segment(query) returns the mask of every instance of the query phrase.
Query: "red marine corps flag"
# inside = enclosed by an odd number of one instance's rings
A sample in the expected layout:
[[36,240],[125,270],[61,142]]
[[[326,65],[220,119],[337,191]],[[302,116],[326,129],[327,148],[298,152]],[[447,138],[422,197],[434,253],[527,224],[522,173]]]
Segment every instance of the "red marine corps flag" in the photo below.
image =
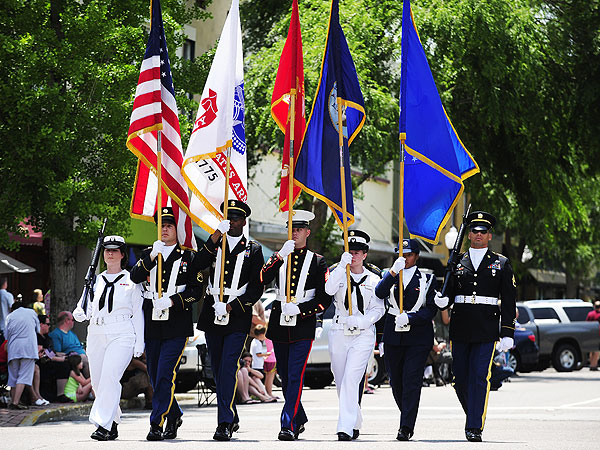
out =
[[[294,149],[299,150],[306,125],[305,110],[303,59],[302,43],[297,0],[293,0],[291,19],[287,39],[283,49],[277,74],[271,104],[271,115],[285,136],[282,164],[279,204],[280,211],[288,211],[290,156],[294,157]],[[291,204],[294,204],[301,191],[299,186],[294,185]],[[295,99],[292,106],[291,98]]]
[[197,249],[189,213],[189,200],[187,186],[181,174],[183,157],[177,108],[168,55],[159,0],[152,0],[151,30],[138,82],[128,134],[127,147],[139,158],[131,205],[131,217],[152,221],[156,210],[158,189],[157,166],[160,160],[161,196],[162,206],[171,205],[177,221],[177,233],[180,244],[188,248]]

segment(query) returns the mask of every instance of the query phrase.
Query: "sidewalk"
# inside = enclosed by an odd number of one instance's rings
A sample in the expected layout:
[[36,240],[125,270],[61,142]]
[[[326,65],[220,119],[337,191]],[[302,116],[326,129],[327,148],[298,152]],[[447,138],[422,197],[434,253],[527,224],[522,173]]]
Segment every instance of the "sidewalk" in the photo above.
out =
[[[51,403],[46,406],[31,406],[26,410],[14,410],[3,407],[0,408],[0,427],[6,427],[29,426],[47,422],[55,422],[65,420],[72,420],[80,418],[87,418],[91,409],[93,402],[88,401],[81,403]],[[144,402],[144,398],[141,394],[140,396],[130,400],[121,400],[120,405],[122,410],[138,409],[143,410]],[[191,400],[196,401],[196,395],[186,394],[176,394],[176,398],[180,403]]]

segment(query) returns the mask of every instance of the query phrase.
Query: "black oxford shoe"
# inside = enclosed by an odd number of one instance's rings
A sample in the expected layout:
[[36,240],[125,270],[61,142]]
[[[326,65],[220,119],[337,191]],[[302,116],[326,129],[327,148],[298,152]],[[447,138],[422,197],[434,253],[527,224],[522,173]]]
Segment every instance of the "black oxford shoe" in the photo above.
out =
[[353,438],[352,437],[344,432],[338,432],[337,435],[338,437],[338,441],[349,441]]
[[477,429],[466,429],[465,432],[466,439],[471,442],[482,442],[482,435],[481,430]]
[[166,428],[163,434],[163,438],[166,439],[175,439],[177,436],[177,430],[182,424],[182,419],[180,418],[175,419],[177,420],[172,421],[168,420],[167,423]]
[[218,425],[216,430],[213,436],[213,439],[219,441],[230,441],[231,439],[231,425],[227,423],[222,423]]
[[113,423],[111,429],[109,433],[109,440],[113,440],[117,439],[118,435],[118,428],[117,430],[118,425],[117,423],[113,421]]
[[409,428],[405,426],[402,426],[398,432],[396,439],[400,441],[408,441],[413,435],[413,431]]
[[291,441],[295,440],[295,436],[294,433],[290,430],[286,428],[282,428],[278,435],[278,439],[282,441]]
[[93,439],[100,441],[105,441],[109,440],[110,436],[110,432],[104,428],[99,426],[91,435],[90,437]]
[[305,427],[304,424],[300,424],[302,425],[297,426],[296,430],[294,432],[294,438],[297,439],[298,439],[298,436],[305,431]]
[[163,436],[162,428],[155,424],[151,424],[151,427],[149,432],[147,435],[146,439],[149,441],[159,441],[164,439]]
[[352,440],[356,440],[359,436],[360,435],[360,431],[357,429],[353,429],[353,431]]

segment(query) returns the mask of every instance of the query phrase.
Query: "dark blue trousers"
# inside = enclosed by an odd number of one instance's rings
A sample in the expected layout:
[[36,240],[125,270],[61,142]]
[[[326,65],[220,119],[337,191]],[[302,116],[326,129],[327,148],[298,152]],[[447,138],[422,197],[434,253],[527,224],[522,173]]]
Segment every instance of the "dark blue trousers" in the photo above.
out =
[[419,406],[424,370],[427,357],[431,349],[431,346],[398,346],[385,343],[384,348],[384,359],[387,371],[389,376],[394,398],[401,414],[400,427],[407,427],[414,431]]
[[483,429],[485,421],[490,384],[491,368],[494,352],[495,342],[477,343],[468,343],[453,341],[451,343],[453,359],[452,368],[454,375],[454,387],[458,398],[467,417],[465,428]]
[[281,427],[294,431],[301,425],[305,424],[308,420],[305,412],[301,403],[301,399],[303,384],[303,378],[307,362],[312,346],[313,340],[302,340],[297,342],[289,343],[273,342],[274,349],[277,362],[277,371],[281,378],[282,384],[282,389],[285,400],[284,406],[281,415]]
[[216,384],[218,415],[218,424],[225,423],[231,424],[239,422],[239,418],[237,412],[235,404],[235,393],[237,385],[237,374],[240,368],[239,363],[244,347],[247,335],[246,333],[235,332],[225,335],[221,335],[210,333],[205,334],[206,340]]
[[186,337],[180,337],[162,340],[153,340],[149,339],[145,341],[147,368],[150,380],[154,393],[152,404],[152,411],[150,417],[150,422],[162,427],[166,418],[170,421],[176,420],[183,415],[174,395],[175,391],[175,380],[180,363],[188,338]]

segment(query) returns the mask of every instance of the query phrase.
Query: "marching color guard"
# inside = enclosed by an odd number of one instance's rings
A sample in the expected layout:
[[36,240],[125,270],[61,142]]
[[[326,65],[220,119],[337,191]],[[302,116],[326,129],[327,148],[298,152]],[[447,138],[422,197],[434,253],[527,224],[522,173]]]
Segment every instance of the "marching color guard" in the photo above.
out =
[[[424,370],[427,357],[433,345],[433,329],[432,320],[438,310],[434,302],[435,290],[435,277],[420,272],[416,265],[420,251],[417,239],[403,239],[402,244],[402,256],[398,257],[391,268],[384,276],[377,286],[375,292],[378,297],[385,298],[389,296],[387,312],[385,318],[383,340],[384,360],[389,376],[394,398],[401,412],[400,428],[397,435],[397,440],[406,441],[413,437],[419,404]],[[399,297],[398,274],[402,270],[403,296],[403,312],[400,311],[398,301]]]
[[[228,220],[222,221],[197,255],[200,269],[211,266],[207,294],[198,323],[198,329],[204,330],[216,384],[218,413],[217,426],[213,439],[221,441],[229,441],[233,432],[239,428],[239,419],[235,405],[235,393],[239,363],[251,325],[253,305],[259,300],[264,288],[260,280],[260,271],[264,261],[260,244],[247,239],[243,234],[243,228],[252,210],[244,203],[238,200],[228,200]],[[222,259],[222,236],[226,233],[223,302],[220,301],[220,279]]]
[[[306,241],[310,234],[309,223],[315,216],[312,212],[295,209],[292,224],[292,239],[285,242],[280,251],[276,253],[266,262],[261,271],[261,279],[264,285],[275,279],[278,287],[277,301],[273,304],[267,335],[273,342],[278,371],[282,381],[282,388],[285,401],[281,415],[281,429],[278,436],[279,440],[290,441],[297,439],[308,419],[301,403],[301,398],[304,372],[315,335],[316,314],[324,311],[331,303],[332,299],[325,291],[325,285],[328,275],[327,265],[324,257],[316,254],[306,248]],[[286,302],[286,283],[287,261],[289,254],[292,260],[290,290],[291,302]]]
[[[150,419],[150,430],[146,439],[152,441],[177,438],[177,429],[183,424],[181,418],[183,414],[175,398],[175,379],[188,338],[193,335],[192,304],[200,300],[202,293],[202,274],[196,266],[195,253],[180,247],[177,241],[177,231],[175,218],[171,207],[162,207],[162,218],[161,240],[154,242],[153,246],[143,252],[141,258],[131,270],[131,279],[138,284],[149,279],[148,290],[144,292],[143,308],[145,321],[145,339],[147,367],[154,394]],[[157,273],[157,255],[162,254],[162,274]],[[162,296],[158,292],[158,277],[162,278]],[[163,425],[166,419],[166,427],[163,434]]]
[[[380,280],[380,275],[369,270],[364,265],[368,250],[370,238],[367,233],[359,230],[349,230],[349,252],[344,252],[337,267],[332,271],[325,285],[326,293],[334,296],[335,313],[329,333],[329,352],[331,360],[331,369],[334,375],[339,401],[339,410],[337,430],[338,440],[345,441],[358,438],[362,422],[362,416],[359,403],[368,362],[375,346],[375,323],[384,315],[384,303],[375,294],[375,288]],[[346,266],[350,265],[351,303],[348,299]],[[352,309],[352,315],[349,314],[350,304]]]
[[83,296],[73,313],[73,317],[80,322],[89,319],[87,342],[87,352],[89,360],[91,381],[96,396],[88,420],[98,428],[92,433],[91,438],[100,441],[115,440],[118,436],[117,426],[121,420],[121,411],[119,405],[121,393],[120,379],[131,360],[132,356],[140,356],[144,350],[144,322],[142,310],[142,285],[134,283],[125,267],[127,260],[127,251],[125,241],[121,236],[106,236],[102,241],[103,255],[107,270],[99,274],[93,287],[93,299],[87,305],[87,311],[82,308]]
[[488,244],[492,237],[490,230],[495,225],[495,218],[487,212],[477,211],[468,215],[466,221],[470,229],[468,237],[471,243],[469,250],[463,254],[451,277],[447,292],[449,297],[436,297],[436,303],[441,309],[453,304],[450,326],[450,337],[453,359],[454,387],[458,398],[466,414],[465,434],[468,441],[480,442],[485,421],[490,384],[489,380],[495,345],[499,351],[506,351],[513,347],[516,307],[516,285],[511,264],[507,258],[488,249]]

